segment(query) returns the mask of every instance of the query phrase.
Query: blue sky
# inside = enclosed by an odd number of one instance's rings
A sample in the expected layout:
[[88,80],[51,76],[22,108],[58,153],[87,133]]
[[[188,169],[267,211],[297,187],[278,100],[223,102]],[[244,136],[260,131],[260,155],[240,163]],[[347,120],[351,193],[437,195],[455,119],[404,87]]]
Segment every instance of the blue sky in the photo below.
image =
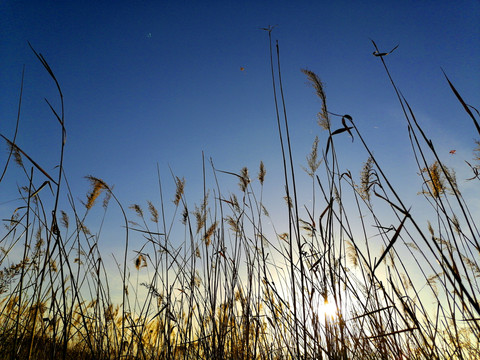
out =
[[[329,109],[334,112],[350,114],[388,170],[396,176],[398,185],[402,187],[412,174],[402,169],[409,164],[406,125],[391,87],[378,59],[373,56],[372,37],[383,51],[400,44],[394,53],[386,58],[395,79],[430,135],[452,166],[462,175],[463,160],[471,160],[474,134],[472,125],[451,92],[441,72],[442,67],[467,101],[477,107],[480,90],[480,3],[476,1],[275,1],[127,1],[105,2],[3,1],[0,7],[1,34],[0,45],[0,133],[13,137],[22,67],[26,65],[23,105],[17,144],[51,172],[58,163],[60,131],[43,98],[58,106],[54,85],[28,46],[28,42],[45,57],[57,76],[64,93],[67,136],[65,167],[74,195],[83,201],[89,187],[83,176],[91,174],[115,185],[116,194],[125,206],[135,203],[145,204],[146,200],[158,201],[156,166],[160,166],[167,199],[173,198],[169,166],[177,176],[186,177],[189,202],[201,201],[202,151],[222,170],[238,171],[245,165],[255,174],[261,159],[267,167],[266,196],[274,203],[283,197],[280,148],[277,136],[269,62],[267,33],[258,28],[274,25],[273,38],[279,40],[284,88],[297,170],[301,170],[316,134],[324,147],[327,135],[315,124],[320,105],[300,68],[312,69],[325,81]],[[367,156],[345,140],[341,154],[347,167],[355,174]],[[17,193],[2,189],[2,201],[15,198]],[[457,149],[455,156],[448,157],[451,149]],[[420,189],[411,191],[412,200]],[[223,177],[232,184],[235,188],[236,181]]]

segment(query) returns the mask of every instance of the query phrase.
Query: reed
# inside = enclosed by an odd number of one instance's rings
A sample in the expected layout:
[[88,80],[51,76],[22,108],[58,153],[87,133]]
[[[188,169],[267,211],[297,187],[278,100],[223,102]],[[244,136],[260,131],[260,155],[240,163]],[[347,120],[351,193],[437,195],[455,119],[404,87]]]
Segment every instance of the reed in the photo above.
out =
[[[33,159],[16,141],[22,98],[20,91],[16,130],[12,140],[1,134],[9,149],[0,180],[0,185],[11,165],[21,169],[25,178],[17,179],[21,203],[4,222],[0,240],[0,354],[7,359],[414,359],[475,359],[480,357],[479,242],[478,218],[470,209],[473,199],[463,196],[453,170],[447,167],[393,78],[386,62],[392,52],[383,52],[372,42],[378,59],[390,81],[407,126],[411,154],[418,168],[412,179],[420,177],[419,202],[425,202],[431,210],[419,217],[414,205],[408,207],[374,152],[374,144],[368,145],[353,116],[328,111],[325,85],[312,70],[302,70],[320,101],[319,132],[306,159],[305,174],[296,174],[282,82],[279,44],[272,45],[272,26],[268,32],[273,93],[284,178],[285,213],[289,222],[281,228],[267,228],[265,221],[272,222],[263,195],[269,168],[261,161],[255,172],[245,167],[236,172],[217,168],[212,160],[203,161],[203,194],[199,194],[199,203],[192,205],[186,197],[187,180],[171,173],[171,181],[176,187],[174,194],[163,194],[163,179],[158,169],[159,200],[123,207],[111,186],[96,176],[86,176],[91,188],[83,203],[77,204],[62,165],[67,125],[64,116],[62,89],[44,57],[31,48],[57,87],[61,105],[59,111],[47,103],[59,125],[60,163],[53,174],[41,168],[42,159]],[[100,205],[104,215],[111,205],[120,208],[125,233],[123,258],[117,262],[118,274],[109,273],[98,245],[100,231],[92,233],[87,226]],[[350,137],[366,156],[358,176],[342,166],[341,137]],[[477,110],[466,103],[446,74],[446,83],[480,135]],[[311,200],[308,206],[299,203],[298,180],[302,175],[311,180]],[[467,181],[479,182],[479,140],[472,145],[475,156],[466,162],[473,174]],[[223,190],[220,184],[229,177],[238,180],[238,189]],[[116,279],[122,284],[118,304],[109,283]],[[59,209],[59,195],[69,198],[70,209]],[[179,243],[177,233],[184,233]]]

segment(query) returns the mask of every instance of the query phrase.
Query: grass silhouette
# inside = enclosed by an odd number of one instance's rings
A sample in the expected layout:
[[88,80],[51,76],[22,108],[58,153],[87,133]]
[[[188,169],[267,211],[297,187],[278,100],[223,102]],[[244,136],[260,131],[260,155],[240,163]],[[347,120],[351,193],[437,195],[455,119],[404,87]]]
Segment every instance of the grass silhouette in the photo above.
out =
[[[4,359],[419,359],[471,359],[480,358],[479,243],[478,221],[468,208],[475,199],[464,198],[452,170],[446,166],[390,74],[384,53],[374,43],[375,55],[383,65],[404,114],[413,156],[423,185],[418,194],[430,207],[427,225],[406,206],[352,116],[330,113],[322,80],[311,70],[302,70],[322,103],[318,118],[321,131],[328,133],[324,144],[316,136],[304,170],[312,183],[310,207],[299,204],[297,181],[293,159],[281,75],[279,45],[273,46],[269,27],[271,73],[284,173],[286,228],[269,236],[264,223],[271,220],[262,195],[268,169],[261,161],[256,176],[245,167],[237,173],[217,169],[213,161],[203,162],[204,189],[200,205],[190,205],[185,195],[186,180],[171,174],[177,191],[164,197],[159,177],[160,203],[134,204],[126,210],[118,200],[112,187],[96,176],[86,176],[92,187],[81,207],[76,205],[62,166],[66,129],[61,87],[43,56],[32,49],[58,88],[60,110],[48,104],[61,129],[59,165],[51,175],[40,166],[41,160],[30,157],[16,141],[22,96],[20,92],[16,135],[11,139],[1,135],[10,149],[0,181],[4,179],[12,157],[25,176],[17,180],[22,203],[5,222],[0,244],[0,353]],[[122,212],[125,231],[123,259],[118,263],[119,274],[107,273],[97,238],[86,226],[92,208],[118,206]],[[358,177],[342,168],[336,139],[346,136],[359,142],[368,156]],[[445,74],[446,81],[480,135],[477,110],[466,103]],[[122,302],[115,305],[109,285],[112,277],[121,278]],[[479,141],[475,143],[476,158],[467,163],[473,173],[469,181],[479,182]],[[219,175],[236,178],[239,188],[226,194],[220,185]],[[180,245],[171,236],[173,227],[182,227],[184,237]],[[59,210],[58,201],[60,194],[66,194],[72,208]],[[207,171],[212,174],[216,185],[208,190],[205,181]],[[143,239],[142,247],[132,248],[131,238]]]

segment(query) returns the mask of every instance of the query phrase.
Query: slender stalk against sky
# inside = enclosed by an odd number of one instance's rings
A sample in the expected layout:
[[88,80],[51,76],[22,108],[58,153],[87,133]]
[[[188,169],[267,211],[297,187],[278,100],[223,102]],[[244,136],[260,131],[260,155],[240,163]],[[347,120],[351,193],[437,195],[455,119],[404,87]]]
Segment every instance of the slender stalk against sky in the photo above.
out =
[[[217,167],[232,171],[263,159],[266,164],[279,168],[273,107],[267,106],[271,98],[266,37],[262,27],[275,23],[274,39],[279,39],[283,50],[282,73],[291,124],[291,136],[296,160],[303,159],[318,129],[314,121],[318,103],[312,98],[299,69],[313,69],[325,82],[332,111],[349,113],[368,127],[372,138],[386,139],[395,144],[405,135],[405,126],[396,118],[397,107],[394,96],[385,89],[386,82],[372,53],[371,37],[384,50],[400,45],[388,58],[399,86],[448,150],[457,149],[456,157],[465,157],[472,152],[460,142],[471,133],[464,123],[456,120],[461,114],[441,76],[441,66],[468,100],[480,92],[478,62],[480,51],[478,39],[479,5],[477,1],[387,2],[371,5],[341,1],[330,4],[306,2],[287,3],[211,2],[207,5],[172,2],[134,4],[126,1],[113,4],[83,3],[39,3],[35,1],[6,1],[1,4],[0,20],[2,25],[0,68],[0,105],[3,110],[0,132],[11,136],[16,117],[18,90],[23,64],[27,64],[23,114],[19,142],[27,153],[36,153],[49,160],[43,166],[51,168],[58,165],[52,144],[56,123],[39,121],[48,116],[49,109],[42,103],[54,90],[26,41],[45,56],[62,85],[68,126],[66,160],[77,165],[68,169],[73,187],[85,189],[87,185],[81,178],[87,174],[93,174],[115,184],[120,193],[129,193],[132,200],[147,197],[143,189],[155,189],[155,169],[157,160],[162,168],[168,164],[180,175],[196,174],[201,167],[201,152],[214,157]],[[381,141],[376,150],[381,153],[387,144]],[[126,163],[131,164],[128,174],[120,168]],[[144,186],[132,187],[140,178]]]
[[0,4],[0,139],[6,146],[0,161],[5,167],[0,178],[0,256],[0,326],[7,335],[12,324],[14,338],[0,346],[14,357],[28,353],[33,357],[51,350],[38,344],[38,334],[51,334],[52,356],[72,354],[74,344],[83,353],[119,358],[128,353],[170,358],[190,352],[207,358],[238,354],[252,359],[277,350],[278,356],[364,358],[372,352],[388,359],[404,352],[429,358],[476,352],[478,337],[478,264],[480,203],[478,193],[479,152],[477,96],[480,91],[480,2],[382,2],[373,6],[356,2],[191,2],[131,3],[5,1]]

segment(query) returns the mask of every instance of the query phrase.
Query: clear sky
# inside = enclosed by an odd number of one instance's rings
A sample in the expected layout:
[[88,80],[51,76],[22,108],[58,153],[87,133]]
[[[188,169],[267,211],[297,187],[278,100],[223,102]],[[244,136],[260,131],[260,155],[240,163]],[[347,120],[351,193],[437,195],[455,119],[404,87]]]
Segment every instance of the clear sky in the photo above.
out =
[[[43,98],[58,106],[54,85],[28,46],[28,42],[45,57],[58,78],[64,93],[67,136],[65,167],[75,197],[84,200],[89,185],[82,176],[92,174],[115,186],[115,192],[124,205],[158,200],[156,167],[158,162],[166,188],[166,199],[173,198],[169,169],[187,181],[187,195],[192,203],[201,201],[201,154],[212,158],[219,169],[236,172],[246,165],[255,174],[261,159],[267,167],[266,196],[275,201],[283,197],[280,148],[277,133],[269,65],[268,34],[259,28],[274,24],[273,38],[279,40],[285,93],[297,171],[303,164],[316,134],[320,136],[321,146],[325,146],[326,136],[315,122],[321,105],[300,69],[307,68],[317,73],[325,83],[329,108],[333,113],[350,113],[372,147],[401,186],[403,180],[402,161],[409,150],[406,126],[393,91],[378,59],[374,57],[370,37],[386,52],[399,43],[398,50],[386,58],[395,79],[435,143],[461,175],[464,160],[472,159],[474,128],[451,92],[441,72],[443,68],[464,98],[474,106],[480,106],[480,1],[111,1],[5,1],[0,3],[0,132],[11,139],[14,130],[22,68],[26,64],[22,113],[17,144],[51,172],[58,163],[60,131]],[[351,167],[356,175],[367,154],[355,152],[347,140],[343,152],[346,168]],[[0,202],[15,198],[17,194],[1,191]],[[450,149],[456,149],[456,154],[448,158]],[[413,197],[421,189],[412,189]],[[7,158],[4,150],[0,159]]]

